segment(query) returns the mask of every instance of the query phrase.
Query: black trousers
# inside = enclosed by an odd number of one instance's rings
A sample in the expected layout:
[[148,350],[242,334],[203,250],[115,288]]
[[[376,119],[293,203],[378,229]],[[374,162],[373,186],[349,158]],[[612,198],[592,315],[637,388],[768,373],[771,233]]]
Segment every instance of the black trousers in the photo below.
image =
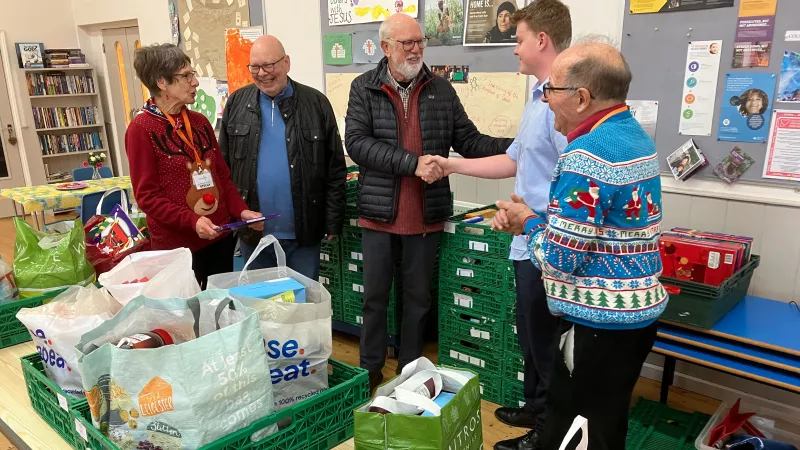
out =
[[517,333],[524,361],[524,378],[523,385],[526,410],[536,416],[535,430],[541,434],[544,429],[546,414],[546,400],[553,360],[556,347],[556,338],[560,319],[552,315],[549,310],[541,271],[535,267],[529,259],[524,261],[514,261],[516,284],[516,315]]
[[430,282],[435,269],[435,260],[441,232],[429,233],[425,235],[397,235],[365,229],[362,235],[364,278],[363,326],[360,343],[360,366],[371,372],[380,372],[384,366],[388,342],[387,319],[387,311],[392,283],[394,278],[395,262],[401,258],[402,296],[402,321],[400,333],[400,344],[398,372],[407,364],[422,356],[424,334],[427,316],[432,303],[430,293]]
[[[547,410],[547,425],[543,436],[544,450],[558,450],[575,416],[580,415],[588,419],[589,441],[588,448],[592,450],[619,450],[625,448],[630,400],[644,362],[654,343],[657,331],[657,322],[641,329],[625,330],[611,330],[592,328],[563,320],[559,331],[566,334],[574,325],[574,346],[573,350],[574,366],[571,373],[560,350],[554,360],[553,374],[548,395]],[[573,450],[581,438],[579,432],[566,449]]]
[[208,277],[215,274],[233,272],[233,256],[236,240],[231,232],[226,235],[215,242],[192,253],[192,268],[195,272],[195,276],[202,290],[206,289]]

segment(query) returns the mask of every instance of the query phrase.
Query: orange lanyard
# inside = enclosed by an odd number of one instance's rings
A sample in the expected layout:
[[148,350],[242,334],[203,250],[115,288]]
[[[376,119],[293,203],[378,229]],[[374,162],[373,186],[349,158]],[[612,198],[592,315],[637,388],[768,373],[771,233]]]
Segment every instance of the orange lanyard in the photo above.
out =
[[188,134],[188,140],[184,133],[176,125],[176,121],[168,114],[162,113],[172,125],[175,132],[184,143],[193,151],[198,168],[202,165],[201,159],[197,150],[193,142],[193,135],[192,130],[185,107],[183,107],[181,111],[181,115],[183,122]]

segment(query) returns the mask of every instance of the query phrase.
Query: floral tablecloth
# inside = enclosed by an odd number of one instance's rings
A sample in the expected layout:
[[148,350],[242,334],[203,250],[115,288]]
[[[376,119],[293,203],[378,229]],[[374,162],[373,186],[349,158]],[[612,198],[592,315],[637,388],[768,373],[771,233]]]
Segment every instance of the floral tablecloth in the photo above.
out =
[[77,190],[60,190],[56,189],[57,184],[52,184],[4,189],[0,190],[0,197],[5,197],[23,205],[25,213],[40,212],[47,210],[73,208],[81,205],[81,197],[93,193],[102,192],[114,188],[126,189],[128,198],[132,201],[130,176],[124,176],[84,181],[89,187]]

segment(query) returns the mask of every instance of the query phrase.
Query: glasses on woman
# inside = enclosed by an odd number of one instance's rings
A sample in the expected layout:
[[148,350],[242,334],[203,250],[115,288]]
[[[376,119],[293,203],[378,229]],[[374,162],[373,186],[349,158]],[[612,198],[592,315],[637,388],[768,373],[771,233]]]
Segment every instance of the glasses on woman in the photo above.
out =
[[249,70],[252,75],[257,75],[262,69],[266,73],[273,71],[276,65],[284,59],[287,56],[285,55],[277,60],[271,63],[266,63],[258,65],[250,64],[247,66]]
[[185,80],[187,83],[191,83],[197,76],[197,72],[193,71],[192,72],[186,73],[181,73],[173,74],[174,77]]
[[404,40],[402,41],[388,38],[390,39],[386,39],[388,40],[396,42],[402,45],[403,51],[412,51],[415,45],[419,45],[419,49],[423,49],[427,46],[428,38],[424,38],[419,40]]

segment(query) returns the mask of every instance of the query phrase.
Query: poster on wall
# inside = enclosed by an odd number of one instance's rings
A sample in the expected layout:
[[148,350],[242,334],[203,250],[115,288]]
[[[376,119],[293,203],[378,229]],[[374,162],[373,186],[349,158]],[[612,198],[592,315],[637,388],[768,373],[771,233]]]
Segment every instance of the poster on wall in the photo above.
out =
[[711,135],[717,87],[722,41],[717,39],[712,41],[694,41],[688,43],[688,48],[683,88],[681,114],[679,125],[679,134],[686,135],[707,136]]
[[246,28],[234,28],[226,30],[225,41],[227,69],[227,81],[229,93],[233,93],[238,89],[252,83],[252,76],[248,69],[250,50],[255,40],[263,34],[263,30],[261,26],[255,26]]
[[378,30],[359,31],[354,32],[352,36],[353,64],[366,64],[379,62],[384,55],[380,47],[380,42]]
[[732,68],[752,67],[768,67],[769,63],[774,31],[777,0],[742,0],[740,4],[739,15],[734,48]]
[[628,100],[626,102],[632,115],[639,123],[654,142],[656,138],[656,133],[658,110],[658,101]]
[[777,101],[785,103],[800,103],[800,53],[792,51],[785,51],[783,57],[779,84],[777,94]]
[[525,6],[525,0],[467,0],[466,5],[463,46],[485,46],[516,45],[516,27],[511,24],[511,16],[518,10]]
[[800,143],[800,111],[788,110],[774,110],[772,116],[772,125],[769,134],[764,172],[762,177],[797,181],[800,181]]
[[418,14],[418,0],[327,0],[328,6],[329,22],[329,26],[349,25],[362,23],[381,22],[387,19],[393,14],[404,13],[416,18]]
[[729,7],[734,6],[734,0],[631,0],[630,5],[630,14],[636,14],[674,12]]
[[194,104],[187,106],[190,110],[201,113],[208,119],[212,126],[212,129],[216,127],[218,103],[217,92],[217,80],[207,77],[197,77],[199,84],[197,88]]
[[459,45],[463,44],[464,24],[464,0],[425,0],[424,30],[425,36],[429,39],[428,46]]
[[775,89],[776,80],[774,74],[766,73],[727,73],[721,108],[718,135],[718,139],[722,141],[766,143],[769,127],[770,112],[772,100],[771,96]]
[[349,33],[332,33],[323,35],[323,57],[325,65],[351,65],[353,61],[352,46],[352,35]]

